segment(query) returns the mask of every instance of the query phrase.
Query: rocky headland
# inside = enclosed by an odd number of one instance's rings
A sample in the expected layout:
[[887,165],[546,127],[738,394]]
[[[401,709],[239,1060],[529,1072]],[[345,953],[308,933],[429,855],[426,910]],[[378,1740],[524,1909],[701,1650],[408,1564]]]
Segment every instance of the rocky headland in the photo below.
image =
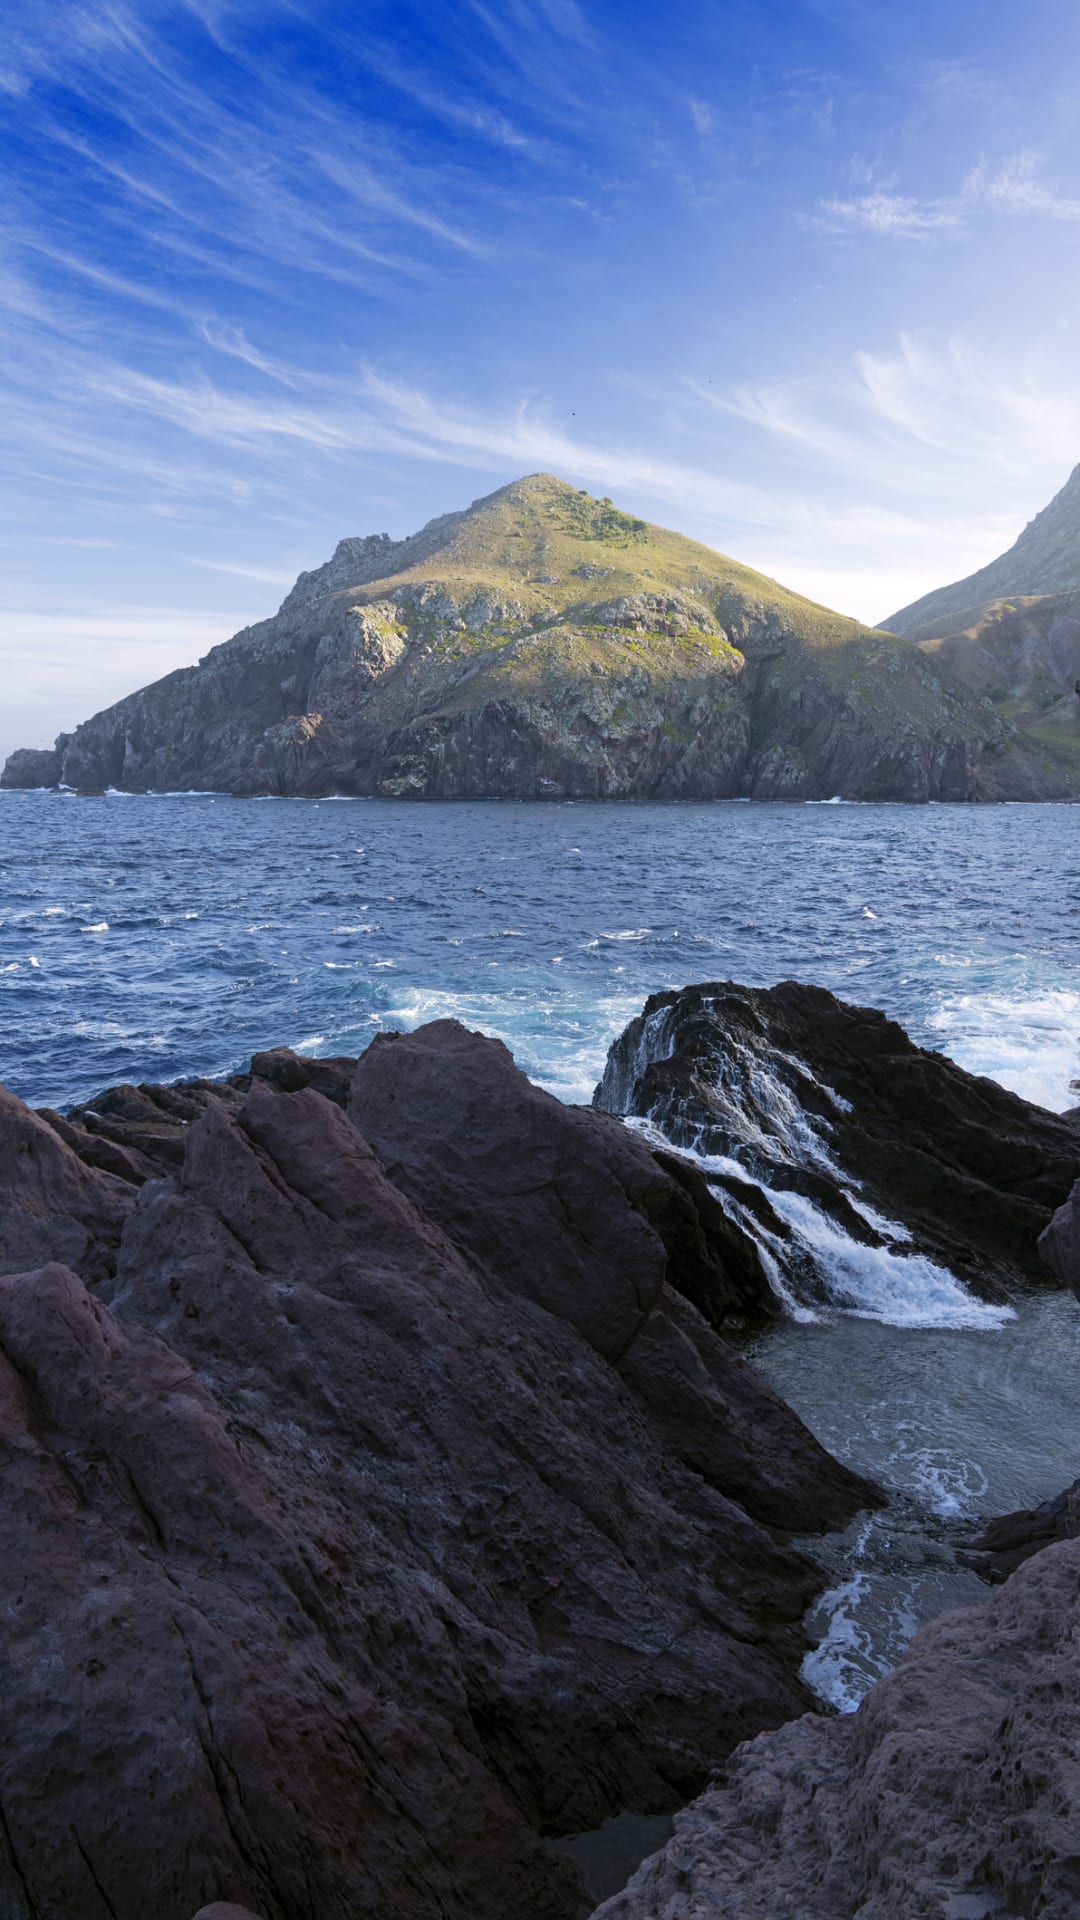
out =
[[913,641],[935,668],[989,702],[1004,722],[1044,748],[1055,762],[1069,763],[1080,749],[1080,466],[1048,506],[1029,523],[1010,550],[973,575],[935,591],[889,617],[881,625]]
[[[337,793],[419,798],[756,799],[974,800],[1067,798],[1080,791],[1080,735],[1000,703],[999,678],[970,672],[964,646],[935,650],[834,614],[709,548],[641,520],[541,473],[524,478],[398,542],[383,534],[342,540],[326,565],[301,576],[277,613],[58,738],[55,749],[12,754],[0,785],[314,795]],[[1052,674],[1069,667],[1075,646],[1054,639]],[[1061,700],[1073,686],[1052,681]]]
[[966,1284],[1000,1298],[1041,1280],[1080,1287],[1073,1265],[1080,1130],[915,1047],[884,1017],[792,984],[764,993],[722,983],[657,997],[613,1051],[597,1103],[631,1116],[567,1107],[529,1084],[503,1047],[448,1021],[377,1039],[358,1061],[266,1052],[232,1080],[114,1089],[64,1116],[0,1098],[0,1331],[4,1464],[0,1907],[14,1920],[351,1919],[360,1912],[406,1920],[583,1920],[592,1904],[575,1863],[552,1844],[622,1813],[665,1814],[699,1795],[606,1915],[727,1920],[971,1920],[1074,1913],[1079,1540],[1034,1553],[985,1609],[942,1617],[852,1717],[807,1711],[802,1616],[823,1575],[800,1543],[884,1496],[827,1455],[732,1341],[776,1310],[783,1218],[768,1199],[788,1190],[880,1235],[883,1213],[941,1259],[967,1247]]

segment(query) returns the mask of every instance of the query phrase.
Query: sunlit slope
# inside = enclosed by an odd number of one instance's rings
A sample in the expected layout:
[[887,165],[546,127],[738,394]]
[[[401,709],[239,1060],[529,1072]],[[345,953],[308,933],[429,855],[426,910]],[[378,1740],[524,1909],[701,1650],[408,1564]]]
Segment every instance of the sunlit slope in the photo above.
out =
[[935,590],[881,622],[882,626],[912,639],[931,638],[970,625],[980,611],[999,601],[1067,593],[1080,588],[1080,465],[1056,496],[1027,526],[1010,549],[973,575]]
[[968,798],[1057,796],[1071,789],[1056,757],[1019,735],[989,697],[963,687],[909,641],[839,616],[718,553],[543,474],[522,479],[397,543],[382,535],[343,540],[327,565],[301,577],[276,616],[242,632],[198,663],[118,703],[59,741],[54,755],[13,755],[5,783],[149,788],[214,787],[240,792],[352,792],[416,797],[801,798]]

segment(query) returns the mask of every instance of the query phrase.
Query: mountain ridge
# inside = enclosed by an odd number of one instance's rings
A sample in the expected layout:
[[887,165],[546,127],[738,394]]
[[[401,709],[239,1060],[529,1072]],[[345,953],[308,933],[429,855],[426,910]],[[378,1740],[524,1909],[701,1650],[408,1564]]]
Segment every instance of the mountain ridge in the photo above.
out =
[[881,628],[915,640],[935,636],[962,623],[963,616],[986,608],[997,601],[1057,594],[1080,588],[1080,463],[1053,499],[1028,523],[1010,549],[968,577],[932,591],[879,623]]
[[0,785],[170,790],[193,787],[303,795],[338,792],[419,798],[807,798],[928,799],[1059,798],[1080,790],[1080,767],[1052,741],[1029,740],[979,691],[905,640],[830,611],[710,548],[644,521],[547,473],[522,477],[396,542],[385,534],[345,538],[324,565],[302,574],[275,614],[214,647],[202,660],[126,697],[58,739],[53,751],[12,754]]

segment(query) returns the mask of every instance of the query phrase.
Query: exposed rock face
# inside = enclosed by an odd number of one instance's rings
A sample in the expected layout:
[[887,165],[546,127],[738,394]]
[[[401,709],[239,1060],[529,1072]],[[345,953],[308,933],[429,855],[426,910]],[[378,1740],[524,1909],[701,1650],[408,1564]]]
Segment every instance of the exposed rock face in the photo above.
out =
[[92,1171],[59,1140],[51,1127],[0,1086],[0,1134],[3,1174],[0,1184],[0,1273],[60,1260],[78,1268],[91,1281],[101,1280],[113,1270],[124,1222],[135,1200],[131,1187],[109,1173]]
[[[137,1185],[100,1170],[8,1096],[0,1110],[0,1150],[8,1167],[29,1137],[42,1170],[15,1188],[0,1291],[0,1419],[5,1460],[0,1605],[9,1627],[0,1645],[0,1906],[11,1920],[188,1920],[200,1902],[238,1902],[266,1920],[349,1920],[366,1911],[406,1920],[554,1920],[587,1910],[576,1868],[548,1854],[540,1835],[591,1828],[625,1805],[661,1811],[688,1794],[737,1740],[802,1710],[800,1616],[819,1576],[768,1529],[834,1526],[873,1492],[832,1461],[677,1291],[681,1257],[701,1285],[700,1243],[685,1226],[691,1196],[605,1118],[567,1111],[529,1087],[502,1049],[443,1024],[379,1048],[341,1107],[348,1064],[267,1055],[246,1088],[171,1090],[195,1118],[122,1089],[130,1153],[178,1167]],[[35,1194],[56,1205],[56,1241],[24,1220]],[[459,1073],[464,1087],[449,1123],[427,1100]],[[356,1123],[383,1124],[386,1167]],[[475,1103],[476,1155],[455,1123]],[[86,1151],[117,1142],[74,1125]],[[673,1212],[679,1228],[667,1258],[659,1230]],[[470,1218],[454,1208],[458,1179],[471,1196]]]
[[1038,1244],[1039,1252],[1043,1260],[1064,1286],[1071,1287],[1080,1298],[1080,1180],[1078,1180],[1041,1235]]
[[1080,1865],[1076,1845],[1076,1810],[1080,1800],[1080,1644],[1076,1631],[1080,1568],[1080,1541],[1042,1552],[1013,1576],[988,1607],[945,1614],[919,1634],[894,1674],[877,1684],[854,1715],[834,1721],[810,1715],[741,1747],[726,1767],[722,1784],[677,1817],[673,1841],[643,1866],[624,1892],[597,1910],[600,1920],[876,1920],[1066,1920],[1080,1911]]
[[338,792],[421,798],[527,797],[808,799],[832,796],[905,800],[1063,797],[1080,788],[1080,744],[1063,758],[911,644],[830,613],[709,549],[633,518],[547,475],[534,474],[397,543],[382,535],[342,541],[326,566],[302,575],[275,616],[246,629],[202,659],[121,701],[59,739],[53,754],[19,752],[8,760],[2,783],[311,794]]
[[758,1186],[714,1170],[712,1176],[738,1214],[764,1233],[797,1292],[812,1301],[820,1279],[773,1204],[778,1191],[803,1195],[855,1240],[882,1247],[891,1238],[858,1209],[867,1204],[913,1236],[911,1244],[991,1298],[1005,1298],[1019,1283],[1046,1278],[1035,1244],[1076,1177],[1080,1159],[1080,1133],[1075,1116],[1051,1115],[941,1056],[915,1047],[900,1027],[875,1010],[851,1006],[822,989],[790,982],[766,991],[717,982],[653,996],[613,1049],[594,1103],[608,1111],[649,1117],[675,1145],[737,1160]]
[[[1064,775],[1076,769],[1080,742],[1080,466],[1051,504],[1030,523],[1010,550],[976,574],[930,594],[883,622],[883,626],[914,641],[941,677],[990,702],[1004,724],[1041,748],[1044,757]],[[1031,766],[1036,784],[1043,777]]]

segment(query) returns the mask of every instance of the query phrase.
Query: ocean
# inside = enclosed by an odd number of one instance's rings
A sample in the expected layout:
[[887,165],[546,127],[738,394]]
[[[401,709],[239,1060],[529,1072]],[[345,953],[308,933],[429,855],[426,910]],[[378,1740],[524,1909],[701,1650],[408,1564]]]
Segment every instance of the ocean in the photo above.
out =
[[[814,981],[899,1019],[914,1039],[1058,1112],[1080,1101],[1080,845],[1073,806],[405,803],[375,800],[235,800],[222,795],[91,796],[0,793],[0,1080],[33,1105],[69,1106],[114,1083],[223,1073],[243,1067],[254,1049],[285,1044],[310,1053],[359,1053],[377,1030],[452,1015],[505,1041],[529,1075],[567,1101],[589,1100],[611,1042],[652,991],[709,979]],[[987,1589],[955,1560],[955,1537],[985,1515],[1056,1494],[1080,1472],[1080,1305],[1057,1293],[1022,1302],[1011,1317],[971,1301],[958,1282],[891,1253],[874,1261],[850,1243],[824,1250],[864,1286],[862,1310],[783,1322],[756,1344],[753,1357],[829,1447],[896,1490],[894,1507],[827,1548],[831,1584],[817,1610],[807,1677],[825,1700],[849,1709],[922,1621],[945,1605],[984,1599]]]

